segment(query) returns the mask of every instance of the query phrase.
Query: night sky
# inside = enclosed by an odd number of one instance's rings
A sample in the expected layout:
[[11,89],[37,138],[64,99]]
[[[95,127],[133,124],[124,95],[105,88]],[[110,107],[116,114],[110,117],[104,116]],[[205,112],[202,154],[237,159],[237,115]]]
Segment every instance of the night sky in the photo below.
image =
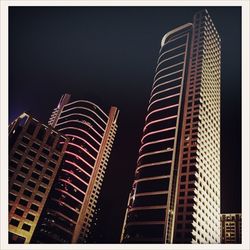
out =
[[[119,241],[129,193],[133,179],[143,127],[162,36],[170,30],[178,26],[192,21],[194,13],[204,7],[10,7],[9,12],[9,123],[25,110],[42,122],[47,123],[53,109],[57,104],[62,94],[67,93],[73,95],[71,100],[84,99],[94,102],[107,112],[112,104],[120,109],[117,133],[106,173],[100,198],[101,208],[97,230],[102,242],[114,243]],[[241,11],[240,7],[209,7],[208,10],[221,37],[222,41],[221,132],[221,212],[241,212]]]

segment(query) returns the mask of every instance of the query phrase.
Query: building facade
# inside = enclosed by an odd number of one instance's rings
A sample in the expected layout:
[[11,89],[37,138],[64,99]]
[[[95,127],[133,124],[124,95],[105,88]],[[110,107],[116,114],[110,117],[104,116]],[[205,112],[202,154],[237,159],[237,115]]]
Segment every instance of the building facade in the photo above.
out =
[[111,107],[108,115],[95,104],[85,100],[81,100],[70,102],[70,95],[65,94],[61,99],[58,105],[54,110],[50,119],[49,124],[61,133],[65,135],[70,140],[66,149],[64,158],[59,171],[52,191],[32,242],[45,243],[83,243],[87,241],[92,221],[96,211],[96,204],[101,187],[107,163],[111,150],[117,128],[117,120],[119,112],[116,107]]
[[230,244],[234,243],[238,243],[238,244],[242,243],[242,217],[240,213],[233,213],[229,214],[221,214],[221,243]]
[[63,157],[68,142],[67,138],[59,133],[50,126],[46,126],[35,119],[29,114],[24,113],[9,125],[9,243],[30,243],[32,237],[50,191]]
[[194,14],[193,22],[185,24],[169,32],[162,38],[160,51],[146,117],[132,189],[129,198],[120,242],[129,243],[220,243],[220,237],[220,38],[210,16],[206,9]]

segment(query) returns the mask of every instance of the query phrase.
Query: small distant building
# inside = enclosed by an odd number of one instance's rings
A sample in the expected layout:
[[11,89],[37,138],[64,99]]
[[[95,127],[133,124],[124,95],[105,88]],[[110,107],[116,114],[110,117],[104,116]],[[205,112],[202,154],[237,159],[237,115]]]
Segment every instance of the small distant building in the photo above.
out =
[[229,214],[221,214],[221,243],[231,244],[234,243],[241,243],[242,241],[242,217],[241,213],[231,213]]

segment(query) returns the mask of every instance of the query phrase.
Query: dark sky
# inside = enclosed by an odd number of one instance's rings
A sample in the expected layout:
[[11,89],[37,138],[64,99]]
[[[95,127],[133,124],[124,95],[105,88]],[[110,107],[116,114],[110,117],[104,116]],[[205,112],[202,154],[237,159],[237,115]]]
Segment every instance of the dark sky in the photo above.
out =
[[[72,99],[86,99],[94,102],[107,112],[111,104],[117,106],[120,110],[118,125],[118,130],[108,166],[100,199],[101,209],[98,230],[102,234],[103,242],[118,242],[124,217],[128,195],[132,183],[146,111],[148,103],[162,36],[171,29],[188,22],[192,22],[192,16],[202,7],[10,7],[9,12],[9,122],[24,111],[28,111],[41,121],[46,123],[53,109],[57,104],[62,94],[67,93],[72,94]],[[240,7],[207,7],[222,40],[222,70],[221,143],[221,212],[241,212],[241,11]]]

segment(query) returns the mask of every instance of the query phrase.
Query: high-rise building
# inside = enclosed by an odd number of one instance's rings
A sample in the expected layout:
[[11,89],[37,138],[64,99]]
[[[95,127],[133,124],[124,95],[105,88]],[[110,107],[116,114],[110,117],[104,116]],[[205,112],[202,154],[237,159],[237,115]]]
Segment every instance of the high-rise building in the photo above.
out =
[[108,115],[95,104],[89,101],[81,100],[70,102],[70,95],[66,94],[62,96],[58,105],[55,109],[49,121],[50,125],[70,139],[65,155],[45,208],[38,225],[36,232],[32,241],[43,243],[75,243],[86,242],[95,212],[97,200],[99,195],[107,163],[111,150],[117,128],[117,120],[119,112],[116,107],[111,107]]
[[146,117],[132,189],[129,198],[120,242],[127,243],[220,243],[220,63],[221,59],[220,38],[210,16],[206,9],[194,14],[193,22],[185,24],[166,33],[162,39],[160,51]]
[[234,243],[238,243],[238,244],[242,243],[242,217],[240,213],[232,213],[228,214],[221,214],[221,243],[231,244]]
[[67,138],[59,133],[50,126],[46,126],[35,119],[27,113],[23,113],[9,125],[9,243],[29,243],[32,237],[50,191],[63,157],[68,142]]

